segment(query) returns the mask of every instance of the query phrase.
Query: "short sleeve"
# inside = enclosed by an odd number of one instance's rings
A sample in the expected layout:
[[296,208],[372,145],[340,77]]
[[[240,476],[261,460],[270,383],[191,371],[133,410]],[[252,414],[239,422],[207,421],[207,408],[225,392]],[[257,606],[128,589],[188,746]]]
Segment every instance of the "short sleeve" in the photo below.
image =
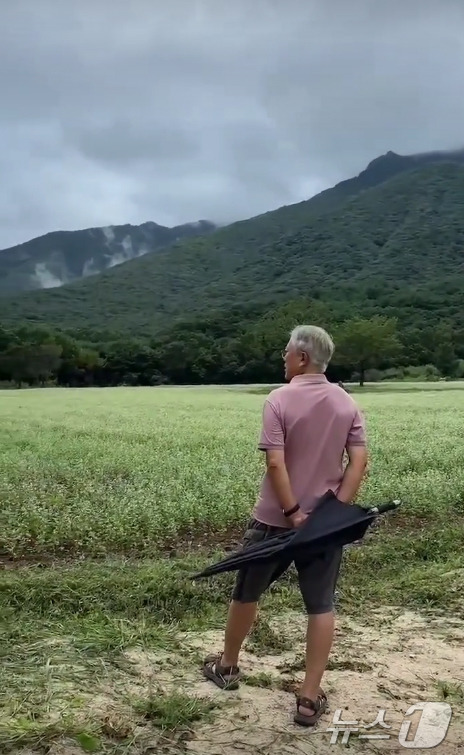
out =
[[347,447],[352,446],[366,446],[366,439],[365,422],[362,414],[358,408],[356,408],[354,416],[348,435],[346,445]]
[[280,449],[284,447],[285,432],[278,407],[266,399],[263,409],[262,422],[262,427],[258,445],[258,450],[263,450]]

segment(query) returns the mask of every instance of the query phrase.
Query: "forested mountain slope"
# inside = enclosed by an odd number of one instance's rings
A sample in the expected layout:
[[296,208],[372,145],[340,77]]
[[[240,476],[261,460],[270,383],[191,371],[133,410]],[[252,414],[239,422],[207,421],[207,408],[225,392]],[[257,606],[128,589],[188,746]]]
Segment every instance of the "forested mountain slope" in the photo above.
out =
[[157,251],[181,240],[208,233],[217,227],[213,224],[204,220],[171,228],[148,222],[135,226],[129,224],[71,231],[56,231],[33,239],[0,252],[0,295],[10,295],[30,290],[56,288],[76,280],[96,275],[107,269],[126,263],[131,260]]
[[429,164],[400,174],[343,202],[333,210],[313,214],[303,209],[301,204],[228,226],[205,236],[179,244],[102,273],[97,277],[45,292],[31,292],[18,297],[0,300],[0,322],[17,324],[22,321],[46,323],[57,327],[106,329],[129,334],[155,333],[184,318],[208,317],[211,313],[249,305],[264,310],[301,296],[314,297],[348,309],[374,306],[391,313],[400,307],[405,312],[419,307],[436,311],[440,317],[462,318],[464,257],[464,167],[451,163]]

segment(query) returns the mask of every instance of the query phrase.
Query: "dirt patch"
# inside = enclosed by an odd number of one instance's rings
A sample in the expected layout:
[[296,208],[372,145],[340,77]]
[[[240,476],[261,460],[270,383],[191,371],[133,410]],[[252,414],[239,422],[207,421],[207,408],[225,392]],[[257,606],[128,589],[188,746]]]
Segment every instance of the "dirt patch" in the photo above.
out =
[[[197,666],[204,654],[220,649],[222,634],[213,632],[182,637],[184,659],[132,651],[126,655],[137,668],[140,679],[154,679],[168,693],[181,690],[190,695],[218,699],[222,704],[213,724],[196,725],[194,737],[183,744],[187,752],[212,755],[235,755],[239,752],[272,755],[333,753],[335,745],[331,740],[332,733],[327,731],[336,710],[341,708],[343,721],[358,721],[359,731],[350,734],[349,743],[353,750],[380,752],[405,752],[397,739],[404,716],[410,705],[428,701],[448,701],[453,708],[453,717],[446,739],[435,751],[455,755],[460,746],[464,749],[464,622],[425,618],[406,612],[393,616],[378,612],[370,615],[365,625],[345,617],[339,619],[331,660],[323,682],[329,697],[330,712],[326,713],[316,729],[305,730],[293,724],[294,694],[303,677],[302,663],[304,644],[305,621],[301,615],[290,616],[271,622],[276,631],[301,636],[292,651],[274,655],[258,656],[245,651],[241,658],[242,669],[252,683],[244,683],[238,691],[223,692],[201,677]],[[377,727],[362,729],[374,721],[382,708],[388,728]],[[390,734],[389,739],[358,740],[360,734]],[[411,739],[420,716],[418,711],[411,719]],[[341,744],[342,732],[337,741]]]
[[[176,637],[176,650],[164,653],[135,648],[124,653],[124,661],[116,678],[107,677],[89,698],[82,711],[83,719],[96,727],[105,753],[198,755],[328,755],[346,747],[342,740],[343,734],[330,731],[334,715],[339,712],[343,721],[352,722],[348,742],[351,752],[402,753],[406,751],[397,738],[409,706],[430,701],[448,702],[452,707],[453,715],[447,737],[433,750],[441,755],[464,753],[464,621],[415,614],[399,610],[395,613],[369,611],[362,620],[344,616],[338,616],[335,643],[322,685],[328,694],[330,708],[315,729],[303,729],[293,723],[295,695],[304,676],[304,656],[305,618],[299,613],[268,620],[271,630],[283,640],[280,647],[289,649],[265,651],[250,642],[240,658],[245,679],[238,691],[221,691],[201,676],[200,667],[204,655],[221,649],[222,632],[186,633]],[[78,755],[82,750],[72,737],[51,742],[49,755]],[[420,716],[420,710],[411,716],[410,740],[414,736]],[[37,750],[18,749],[14,755],[43,755]],[[385,729],[379,724],[368,729],[383,709]],[[359,739],[360,735],[389,735],[388,739]],[[76,697],[84,691],[76,688]]]

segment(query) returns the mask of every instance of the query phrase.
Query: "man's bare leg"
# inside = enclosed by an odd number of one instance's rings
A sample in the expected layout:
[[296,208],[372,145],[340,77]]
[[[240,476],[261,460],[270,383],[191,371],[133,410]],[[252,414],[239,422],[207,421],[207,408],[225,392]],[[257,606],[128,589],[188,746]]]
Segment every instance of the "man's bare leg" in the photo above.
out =
[[257,613],[258,603],[241,603],[236,601],[232,601],[229,606],[228,617],[225,633],[224,650],[221,661],[221,666],[225,667],[238,666],[238,660],[241,647],[255,620]]
[[[327,665],[334,637],[335,622],[334,611],[309,616],[308,621],[306,644],[306,671],[305,678],[300,690],[300,696],[315,701],[320,690],[321,681]],[[300,706],[300,712],[304,715],[312,715],[315,711]]]
[[223,689],[236,689],[239,683],[240,675],[238,659],[243,642],[252,625],[257,613],[257,603],[242,603],[232,600],[229,607],[228,618],[225,632],[224,651],[218,655],[210,655],[205,660],[203,668],[203,675]]

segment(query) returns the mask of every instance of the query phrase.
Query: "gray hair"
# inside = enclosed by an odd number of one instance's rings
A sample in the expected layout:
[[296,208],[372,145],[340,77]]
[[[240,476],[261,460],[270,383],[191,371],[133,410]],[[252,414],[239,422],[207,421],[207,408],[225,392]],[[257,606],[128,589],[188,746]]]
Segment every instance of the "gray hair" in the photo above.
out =
[[321,327],[310,325],[301,325],[294,328],[290,335],[290,342],[295,348],[304,352],[309,356],[312,365],[322,372],[325,372],[334,352],[334,344],[330,335]]

